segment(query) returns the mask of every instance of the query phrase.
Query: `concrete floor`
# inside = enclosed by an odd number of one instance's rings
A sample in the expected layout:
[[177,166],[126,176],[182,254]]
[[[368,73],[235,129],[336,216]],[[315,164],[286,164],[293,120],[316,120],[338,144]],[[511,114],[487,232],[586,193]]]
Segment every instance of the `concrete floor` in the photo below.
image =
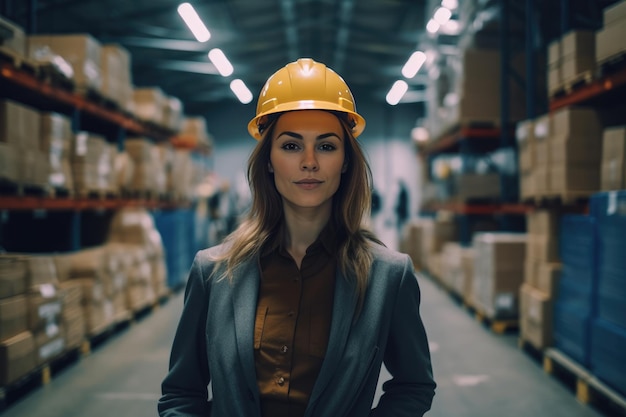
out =
[[[556,379],[545,374],[540,364],[518,348],[516,334],[496,335],[477,322],[428,279],[419,277],[422,293],[422,314],[430,340],[435,376],[438,386],[432,409],[427,415],[431,417],[528,417],[597,417],[602,415],[577,402],[572,392]],[[108,340],[90,354],[53,376],[50,383],[33,391],[0,414],[4,417],[153,417],[157,415],[156,403],[160,393],[160,383],[166,372],[171,342],[182,307],[182,293],[178,293],[160,308]],[[381,237],[392,246],[396,236],[387,234]],[[383,368],[380,384],[390,376]]]

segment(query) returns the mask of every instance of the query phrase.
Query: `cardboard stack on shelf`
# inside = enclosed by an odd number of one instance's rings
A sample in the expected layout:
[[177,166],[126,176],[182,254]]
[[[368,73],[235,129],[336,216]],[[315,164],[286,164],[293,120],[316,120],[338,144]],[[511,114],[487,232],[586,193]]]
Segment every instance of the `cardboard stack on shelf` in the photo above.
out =
[[171,96],[166,96],[165,100],[165,104],[163,118],[163,126],[172,131],[177,132],[182,129],[185,116],[184,115],[184,107],[182,102],[179,98]]
[[40,145],[44,154],[48,156],[48,163],[47,187],[56,190],[61,189],[67,190],[71,194],[74,188],[70,160],[70,150],[72,143],[73,134],[71,128],[71,123],[68,117],[57,113],[41,113]]
[[28,303],[26,295],[26,285],[27,265],[24,257],[2,254],[0,258],[0,386],[9,385],[30,372],[37,366],[35,341],[32,332],[28,330]]
[[557,294],[558,282],[562,267],[559,254],[559,230],[560,214],[555,210],[539,209],[527,214],[527,227],[528,231],[524,273],[524,283],[520,291],[521,302],[520,315],[520,326],[521,338],[540,350],[553,344],[553,332],[552,323],[554,300]]
[[603,133],[602,148],[601,177],[601,190],[605,191],[620,190],[626,189],[626,126],[618,126],[604,129]]
[[117,44],[104,44],[101,48],[101,58],[102,86],[101,91],[103,96],[113,101],[121,109],[128,111],[132,111],[132,97],[133,93],[131,67],[131,56],[128,50]]
[[133,263],[129,277],[129,298],[131,302],[131,308],[137,309],[154,302],[156,298],[165,297],[169,292],[164,265],[165,256],[161,235],[156,228],[152,215],[146,209],[132,209],[128,208],[116,212],[112,221],[108,239],[109,243],[125,244],[125,249],[134,255]]
[[70,280],[71,266],[71,255],[54,254],[54,259],[59,283],[59,287],[63,293],[63,303],[62,320],[65,333],[66,349],[73,349],[79,347],[85,339],[86,331],[86,320],[83,311],[83,286],[80,280]]
[[454,217],[451,213],[440,211],[434,219],[424,219],[422,223],[423,228],[422,235],[422,259],[421,263],[426,266],[431,275],[437,280],[441,280],[442,275],[441,260],[441,252],[445,243],[457,241],[457,229]]
[[146,138],[128,138],[125,142],[125,150],[132,161],[133,170],[132,179],[129,185],[128,191],[150,196],[157,196],[166,193],[166,176],[165,167],[162,154],[154,143]]
[[516,139],[518,146],[518,161],[520,188],[520,197],[522,201],[532,198],[536,195],[535,188],[535,168],[537,164],[536,159],[536,148],[535,125],[534,120],[525,120],[518,123],[516,127]]
[[117,152],[115,146],[106,142],[106,140],[103,136],[86,132],[78,132],[73,138],[71,149],[70,158],[72,166],[72,172],[75,191],[79,196],[87,196],[92,193],[106,195],[107,193],[118,194],[114,168],[114,159]]
[[553,134],[548,138],[550,163],[549,178],[549,195],[561,196],[567,202],[579,197],[587,197],[600,189],[600,166],[602,151],[600,146],[603,128],[599,113],[594,108],[576,107],[566,107],[554,112],[552,119],[552,128]]
[[561,37],[554,40],[549,44],[548,51],[548,93],[550,97],[563,93],[569,92],[575,84],[580,82],[587,83],[591,82],[594,78],[594,73],[596,64],[595,55],[595,45],[596,33],[591,30],[572,30]]
[[481,314],[490,319],[497,320],[517,319],[519,315],[519,290],[523,281],[524,271],[524,262],[527,238],[525,234],[517,233],[493,232],[480,232],[474,234],[472,245],[475,251],[474,266],[474,272],[472,282],[472,293],[473,307]]
[[603,27],[596,32],[595,45],[595,59],[597,64],[601,65],[626,53],[626,1],[623,0],[611,6],[604,9],[603,14]]
[[141,120],[153,123],[160,126],[163,124],[167,99],[166,94],[158,87],[143,87],[141,88],[135,88],[133,91],[134,114]]
[[86,95],[91,91],[100,93],[102,88],[101,57],[101,52],[102,44],[95,38],[88,34],[66,34],[62,35],[52,34],[42,34],[38,35],[31,35],[27,37],[28,49],[28,55],[31,59],[40,60],[42,55],[48,57],[49,53],[42,54],[42,50],[62,57],[65,61],[71,65],[75,90],[79,93]]

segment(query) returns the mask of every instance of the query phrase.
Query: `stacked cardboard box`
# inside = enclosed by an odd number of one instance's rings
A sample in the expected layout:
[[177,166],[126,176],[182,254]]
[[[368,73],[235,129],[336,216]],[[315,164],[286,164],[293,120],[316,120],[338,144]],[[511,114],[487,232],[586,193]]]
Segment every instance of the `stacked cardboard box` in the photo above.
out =
[[462,254],[463,248],[458,242],[446,242],[443,246],[441,254],[441,280],[445,287],[452,292],[458,295],[462,295],[458,288],[462,288],[463,284]]
[[177,199],[192,199],[194,195],[195,180],[194,166],[190,151],[182,149],[174,149],[171,164],[171,169],[167,171],[166,180],[166,189],[168,194],[173,196]]
[[535,127],[534,120],[525,120],[517,124],[516,131],[516,139],[518,146],[518,160],[520,184],[520,196],[522,200],[526,200],[535,196],[535,184],[534,177],[536,162],[536,148]]
[[557,38],[548,44],[548,62],[547,69],[548,73],[547,78],[547,82],[549,96],[553,96],[558,90],[562,88],[563,82],[561,62],[561,55],[562,43],[561,38]]
[[70,151],[73,135],[69,118],[57,113],[41,113],[41,119],[40,142],[41,149],[44,154],[48,156],[48,161],[47,186],[56,189],[61,188],[73,192],[73,181],[70,162]]
[[626,189],[626,126],[607,128],[603,131],[602,151],[601,178],[601,190],[606,191]]
[[79,132],[74,136],[70,155],[75,192],[79,194],[87,194],[92,192],[103,193],[118,193],[114,172],[114,163],[115,155],[117,151],[113,145],[107,143],[103,136],[85,132]]
[[561,43],[561,73],[563,83],[571,82],[577,79],[583,74],[590,80],[595,69],[595,31],[589,30],[573,30],[563,36]]
[[167,96],[165,100],[165,104],[163,118],[163,126],[175,132],[180,131],[183,126],[184,116],[184,107],[182,102],[179,98],[171,96]]
[[600,189],[600,165],[602,153],[601,146],[603,127],[599,114],[595,109],[582,107],[567,107],[554,112],[552,122],[552,134],[549,138],[549,158],[550,162],[549,177],[549,194],[562,196],[575,195],[588,196]]
[[125,141],[125,150],[132,161],[133,171],[132,179],[129,186],[129,191],[134,192],[142,192],[153,193],[158,195],[166,193],[166,169],[164,165],[163,156],[155,144],[148,139],[144,138],[130,138]]
[[422,262],[427,268],[431,275],[437,279],[441,280],[441,252],[445,243],[457,241],[457,229],[454,217],[451,213],[440,211],[434,219],[423,219],[422,248]]
[[135,311],[153,303],[158,298],[166,296],[169,292],[164,261],[165,257],[163,243],[160,234],[156,228],[153,217],[145,209],[125,209],[117,212],[112,220],[108,241],[112,243],[124,244],[129,252],[133,254],[132,265],[130,265],[128,298],[131,308]]
[[559,228],[560,214],[554,210],[535,210],[527,215],[527,226],[528,232],[524,279],[524,284],[520,291],[521,302],[520,315],[520,322],[521,338],[539,350],[552,345],[553,339],[552,318],[554,302],[557,292],[559,276],[562,268],[559,259]]
[[422,261],[422,250],[421,246],[423,241],[422,235],[423,231],[423,221],[415,219],[408,222],[404,227],[400,238],[399,247],[400,251],[409,255],[416,270],[421,270],[425,267]]
[[106,274],[105,264],[106,260],[106,252],[101,246],[89,249],[82,250],[64,255],[67,265],[66,278],[73,283],[64,285],[80,285],[82,292],[82,310],[86,324],[86,335],[91,336],[96,336],[107,330],[114,324],[115,314],[110,297],[112,290],[110,281]]
[[40,113],[31,107],[9,100],[0,100],[0,144],[2,144],[0,151],[2,162],[7,162],[0,167],[1,177],[16,183],[36,186],[42,188],[47,184],[48,163],[47,157],[41,150],[39,142],[40,132]]
[[63,296],[59,288],[56,267],[53,256],[39,255],[25,257],[27,266],[26,285],[28,304],[29,329],[32,333],[35,341],[37,363],[40,365],[48,362],[65,351],[65,341],[62,317]]
[[549,138],[554,131],[552,121],[549,115],[544,115],[539,117],[535,120],[534,129],[535,151],[533,160],[535,164],[532,170],[534,171],[531,175],[531,179],[534,180],[534,186],[532,188],[535,197],[542,197],[547,195],[550,191],[550,179],[549,172],[551,164],[551,160],[549,142]]
[[89,34],[79,34],[57,35],[44,34],[40,35],[32,35],[28,37],[28,56],[35,60],[42,49],[47,49],[60,56],[72,66],[73,72],[73,78],[76,88],[80,91],[92,90],[100,92],[102,87],[101,64],[101,46],[100,42]]
[[120,45],[116,44],[106,44],[101,46],[101,56],[102,86],[101,91],[103,95],[113,101],[122,109],[129,110],[131,105],[133,92],[131,68],[131,57],[129,51]]
[[191,149],[200,147],[209,148],[213,145],[211,136],[209,135],[205,118],[201,116],[194,117],[184,117],[182,121],[181,130],[177,136],[172,140],[174,144],[179,147]]
[[26,287],[27,264],[24,257],[5,254],[0,256],[0,386],[9,385],[30,372],[37,366],[35,341],[32,333],[28,329],[28,301],[25,295]]
[[473,306],[480,312],[490,319],[517,319],[519,315],[519,290],[523,281],[524,271],[524,262],[527,238],[525,234],[505,233],[475,233],[473,240],[473,247],[475,251],[474,268],[472,287],[472,294]]
[[158,87],[147,87],[145,88],[135,88],[133,91],[133,96],[134,110],[135,114],[139,119],[159,125],[163,125],[164,116],[167,103],[167,95]]
[[601,64],[609,60],[626,52],[626,1],[623,0],[605,9],[603,14],[604,22],[604,27],[596,32],[595,57],[597,63]]

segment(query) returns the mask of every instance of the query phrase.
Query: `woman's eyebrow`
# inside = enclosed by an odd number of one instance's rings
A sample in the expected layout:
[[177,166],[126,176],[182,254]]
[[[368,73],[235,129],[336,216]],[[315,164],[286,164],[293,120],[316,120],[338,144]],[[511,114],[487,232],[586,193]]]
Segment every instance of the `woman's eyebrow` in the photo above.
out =
[[[297,133],[289,131],[285,131],[280,133],[280,134],[276,136],[278,138],[284,135],[292,137],[296,139],[298,139],[302,140],[303,136]],[[335,133],[331,132],[327,133],[325,133],[318,136],[317,136],[316,140],[320,140],[335,136],[339,139],[341,139],[340,136]]]

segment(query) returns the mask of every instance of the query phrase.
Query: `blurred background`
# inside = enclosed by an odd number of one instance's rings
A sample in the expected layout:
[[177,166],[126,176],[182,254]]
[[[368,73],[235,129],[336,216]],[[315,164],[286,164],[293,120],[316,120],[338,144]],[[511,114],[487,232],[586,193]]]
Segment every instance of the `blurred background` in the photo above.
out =
[[[256,142],[246,133],[263,82],[278,69],[300,57],[311,57],[337,71],[349,85],[368,126],[359,138],[375,175],[372,208],[366,224],[390,247],[411,255],[423,294],[421,310],[430,340],[437,391],[430,416],[626,416],[626,33],[626,0],[199,0],[183,4],[169,0],[0,0],[0,416],[154,416],[189,269],[196,251],[215,245],[236,227],[251,203],[245,164]],[[383,368],[380,385],[391,376]]]

